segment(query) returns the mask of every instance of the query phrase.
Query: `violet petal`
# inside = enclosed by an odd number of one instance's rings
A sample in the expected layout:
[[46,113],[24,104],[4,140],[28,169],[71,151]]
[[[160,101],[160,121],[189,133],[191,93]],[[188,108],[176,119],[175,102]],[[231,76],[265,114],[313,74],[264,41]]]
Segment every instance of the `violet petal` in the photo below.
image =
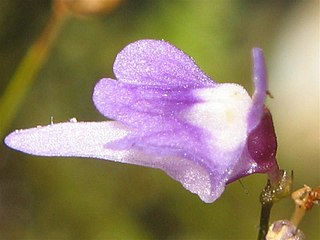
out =
[[126,46],[116,57],[113,69],[116,77],[119,81],[132,84],[151,85],[177,86],[190,87],[203,87],[212,84],[212,80],[207,76],[200,69],[190,57],[183,52],[172,45],[162,40],[140,40]]

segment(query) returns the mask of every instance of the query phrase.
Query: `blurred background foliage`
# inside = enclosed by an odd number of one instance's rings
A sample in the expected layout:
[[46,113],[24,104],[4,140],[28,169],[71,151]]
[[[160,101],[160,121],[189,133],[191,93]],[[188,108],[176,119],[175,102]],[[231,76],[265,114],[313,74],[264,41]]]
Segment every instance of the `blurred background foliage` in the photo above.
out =
[[[275,99],[267,99],[274,119],[279,141],[278,160],[281,167],[295,172],[294,189],[308,183],[312,187],[319,185],[319,15],[319,0],[302,1],[288,0],[176,0],[172,1],[128,0],[120,3],[112,11],[100,16],[73,16],[66,20],[54,43],[47,60],[24,99],[6,133],[16,129],[49,124],[52,116],[54,122],[66,121],[73,117],[83,121],[98,121],[104,119],[93,106],[91,96],[94,85],[101,77],[113,77],[112,66],[115,56],[125,45],[136,40],[150,38],[167,40],[192,56],[203,70],[218,82],[235,82],[244,85],[251,93],[251,48],[258,45],[264,49],[269,70],[270,82],[269,88]],[[260,209],[258,196],[265,184],[266,175],[253,175],[242,180],[244,186],[236,182],[228,186],[222,197],[212,204],[205,204],[196,196],[183,189],[180,185],[158,170],[91,159],[34,157],[10,150],[1,143],[0,151],[0,239],[204,239],[256,239],[258,228]],[[18,65],[30,46],[40,35],[51,13],[51,0],[1,0],[0,5],[0,95],[4,92]],[[319,207],[315,207],[303,220],[300,226],[309,239],[320,239]],[[275,205],[270,220],[290,218],[294,208],[293,202],[288,198]]]

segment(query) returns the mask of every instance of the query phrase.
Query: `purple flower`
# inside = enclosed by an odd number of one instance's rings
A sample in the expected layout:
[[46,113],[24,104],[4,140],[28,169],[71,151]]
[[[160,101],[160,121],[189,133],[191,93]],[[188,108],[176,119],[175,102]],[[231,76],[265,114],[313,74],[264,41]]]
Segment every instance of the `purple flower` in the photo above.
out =
[[94,122],[79,122],[73,121],[23,130],[17,130],[6,137],[5,143],[12,148],[30,154],[46,156],[71,156],[97,158],[161,169],[178,181],[187,189],[196,194],[205,202],[213,202],[221,195],[228,183],[253,173],[265,173],[278,168],[275,158],[276,148],[276,138],[270,113],[264,106],[267,90],[265,65],[262,50],[257,48],[253,49],[255,91],[251,98],[242,86],[231,83],[218,84],[202,72],[192,59],[180,50],[165,41],[151,40],[141,40],[130,44],[117,55],[113,68],[117,80],[106,78],[100,80],[95,87],[93,95],[94,104],[101,113],[114,121]]

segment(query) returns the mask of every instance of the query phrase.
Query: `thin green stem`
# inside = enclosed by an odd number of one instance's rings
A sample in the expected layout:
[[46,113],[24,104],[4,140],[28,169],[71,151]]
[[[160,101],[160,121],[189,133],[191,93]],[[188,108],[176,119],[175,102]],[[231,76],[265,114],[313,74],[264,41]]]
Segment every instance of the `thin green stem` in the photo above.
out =
[[33,43],[25,55],[5,90],[0,100],[0,139],[3,138],[9,125],[16,115],[16,113],[20,106],[28,91],[32,85],[36,77],[46,60],[55,38],[61,27],[67,15],[67,11],[55,4],[59,1],[54,1],[54,5],[52,14],[47,24],[37,40]]

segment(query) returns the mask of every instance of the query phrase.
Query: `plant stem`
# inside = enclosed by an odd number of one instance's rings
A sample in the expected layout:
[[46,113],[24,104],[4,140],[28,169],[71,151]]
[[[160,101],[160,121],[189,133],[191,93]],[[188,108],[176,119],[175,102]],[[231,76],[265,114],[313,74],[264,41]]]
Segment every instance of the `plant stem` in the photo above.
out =
[[291,220],[292,224],[296,226],[297,228],[299,224],[303,218],[306,212],[307,211],[303,208],[297,205],[296,205],[293,216],[292,215],[290,222]]
[[261,207],[260,220],[259,229],[258,240],[265,240],[267,232],[268,232],[269,222],[270,215],[271,211],[271,209],[273,205],[274,204],[270,203],[268,204],[262,204]]
[[265,240],[266,236],[268,232],[269,222],[270,215],[273,204],[277,202],[283,198],[289,195],[291,191],[292,180],[293,174],[289,175],[286,171],[280,170],[278,167],[269,173],[267,183],[260,195],[261,210],[260,219],[260,225],[259,229],[258,240]]
[[259,227],[258,240],[265,240],[266,235],[268,231],[269,221],[272,205],[273,207],[273,202],[274,198],[273,196],[274,192],[269,178],[266,185],[262,191],[260,195],[261,210],[260,215],[260,222]]
[[59,1],[54,1],[52,13],[48,22],[38,39],[33,43],[20,63],[4,92],[0,100],[0,138],[3,138],[9,125],[16,115],[16,113],[28,91],[32,85],[36,77],[46,60],[55,38],[62,26],[67,15],[67,11],[59,3]]

